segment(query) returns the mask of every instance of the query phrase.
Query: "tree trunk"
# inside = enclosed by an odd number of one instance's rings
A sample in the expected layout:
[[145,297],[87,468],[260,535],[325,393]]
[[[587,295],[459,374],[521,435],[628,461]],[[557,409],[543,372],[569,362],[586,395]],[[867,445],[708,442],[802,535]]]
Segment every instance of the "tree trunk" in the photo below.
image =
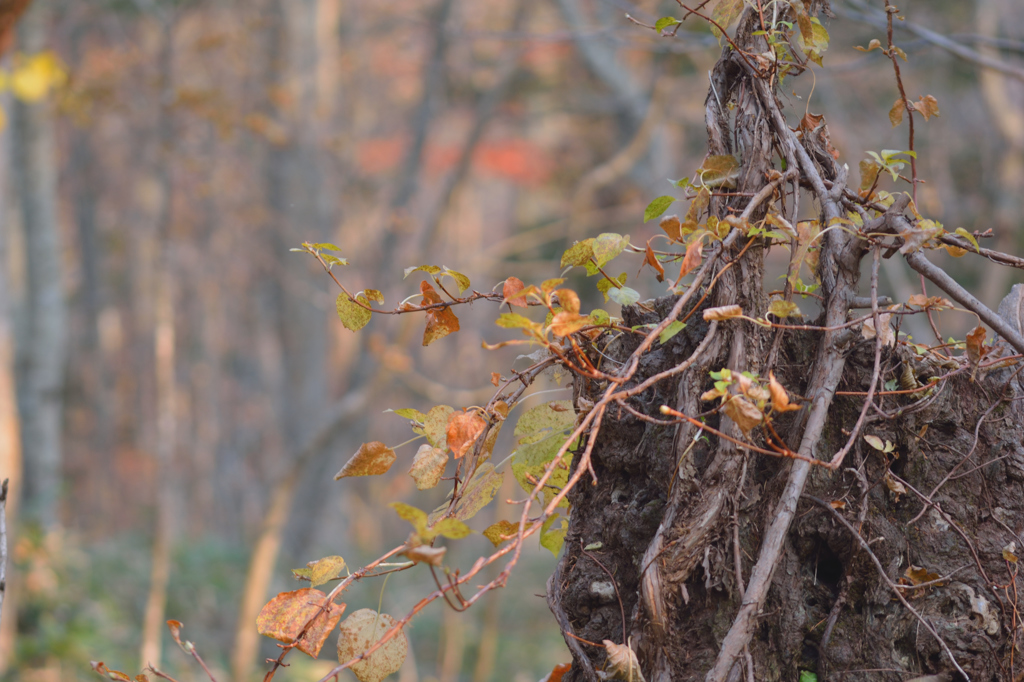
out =
[[[735,231],[712,248],[706,276],[687,291],[686,329],[642,356],[639,371],[621,390],[679,366],[688,367],[605,412],[591,460],[596,482],[583,481],[569,493],[572,511],[563,554],[548,586],[548,599],[575,659],[566,680],[594,680],[608,663],[603,640],[631,645],[646,680],[799,680],[804,670],[823,680],[904,680],[908,673],[942,675],[935,679],[1016,680],[1020,670],[1015,548],[1023,546],[1024,416],[1024,384],[1013,369],[983,369],[965,357],[950,359],[863,337],[861,323],[843,330],[858,290],[860,259],[874,252],[871,295],[875,302],[867,317],[878,323],[877,285],[879,260],[886,247],[836,229],[824,235],[818,271],[826,304],[816,330],[768,330],[739,319],[705,322],[703,309],[738,304],[749,318],[766,316],[762,262],[767,242]],[[845,174],[806,129],[799,139],[784,121],[768,81],[727,45],[711,76],[707,116],[710,155],[735,154],[741,165],[735,194],[711,199],[710,216],[736,218],[767,183],[776,153],[812,192],[823,226],[846,214]],[[778,447],[796,456],[770,457],[750,451],[740,427],[701,396],[715,384],[708,372],[725,368],[776,377],[792,396],[807,396],[801,411],[770,416]],[[987,318],[1017,350],[1024,320],[1024,286],[1018,286],[1000,307],[999,319]],[[677,307],[678,295],[623,309],[624,327],[661,322]],[[733,40],[750,55],[765,53],[755,11],[747,10]],[[604,349],[604,358],[625,363],[642,337],[623,333]],[[579,377],[573,388],[576,404],[599,403],[607,387]],[[663,404],[689,416],[703,416],[706,429],[665,420]],[[899,200],[872,225],[904,224],[905,200]],[[877,396],[890,379],[910,390]],[[756,203],[748,211],[751,226],[766,213]],[[906,256],[915,269],[926,269],[920,252]],[[876,436],[888,453],[867,445],[863,435]],[[797,206],[778,211],[796,224]],[[942,374],[943,380],[929,390],[917,387]],[[770,447],[763,434],[752,443]]]
[[[12,108],[13,183],[20,203],[25,246],[27,283],[18,338],[18,396],[25,475],[23,505],[24,517],[48,530],[57,526],[62,461],[61,440],[67,339],[66,308],[60,264],[62,253],[56,213],[56,189],[57,179],[53,124],[48,100],[33,104],[16,101]],[[30,7],[19,27],[21,47],[25,53],[32,54],[45,49],[49,2],[39,0]]]

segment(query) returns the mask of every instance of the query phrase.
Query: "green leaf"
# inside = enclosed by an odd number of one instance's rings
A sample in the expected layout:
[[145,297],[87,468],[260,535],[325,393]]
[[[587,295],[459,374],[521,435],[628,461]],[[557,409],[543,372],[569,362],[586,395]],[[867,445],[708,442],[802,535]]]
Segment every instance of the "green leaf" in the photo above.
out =
[[623,306],[632,305],[640,300],[640,293],[631,288],[627,287],[616,288],[614,287],[609,290],[607,295],[610,299]]
[[[369,322],[371,315],[370,311],[362,307],[352,300],[347,293],[343,292],[338,295],[336,302],[336,308],[338,316],[344,327],[352,331],[357,331],[363,328]],[[362,303],[368,305],[367,298],[361,294],[356,297]]]
[[610,316],[604,309],[594,309],[589,316],[591,325],[606,325],[610,324]]
[[664,29],[683,23],[679,20],[671,16],[667,16],[658,19],[655,23],[655,30],[660,34]]
[[470,535],[473,531],[464,523],[456,518],[447,518],[439,521],[428,529],[428,532],[436,536],[438,535],[446,537],[450,539],[461,539]]
[[331,243],[323,242],[325,243],[314,243],[310,245],[313,249],[321,250],[342,251],[341,248]]
[[576,415],[570,400],[560,400],[546,403],[533,407],[521,415],[514,429],[517,445],[527,445],[535,443],[551,435],[564,433],[575,423]]
[[659,343],[664,344],[679,332],[685,328],[685,324],[678,320],[673,320],[661,333],[659,336]]
[[799,677],[799,682],[818,682],[818,678],[816,673],[810,671],[802,670],[801,669]]
[[503,482],[504,473],[496,471],[494,465],[489,462],[485,462],[479,466],[463,489],[462,498],[456,506],[453,514],[455,518],[465,521],[473,517],[495,497]]
[[661,216],[676,199],[666,195],[657,198],[650,202],[644,212],[644,223],[650,220]]
[[628,235],[625,236],[613,233],[603,233],[598,236],[594,242],[593,247],[594,259],[598,267],[602,267],[621,253],[629,243],[630,239]]
[[[568,528],[568,523],[566,517],[553,515],[546,520],[542,526],[540,538],[540,544],[551,552],[556,558],[564,543],[564,539]],[[556,521],[558,521],[558,527],[553,527]]]

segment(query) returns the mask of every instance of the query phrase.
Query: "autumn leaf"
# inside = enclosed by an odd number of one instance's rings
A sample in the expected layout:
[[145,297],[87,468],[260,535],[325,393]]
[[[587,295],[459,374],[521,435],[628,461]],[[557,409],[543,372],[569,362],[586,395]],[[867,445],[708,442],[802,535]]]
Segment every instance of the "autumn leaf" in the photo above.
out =
[[418,490],[430,489],[436,486],[440,481],[448,460],[447,452],[429,444],[423,444],[418,449],[408,474],[414,479]]
[[[735,156],[727,154],[725,155],[715,155],[707,157],[699,170],[701,180],[705,188],[734,187],[739,174],[740,163]],[[735,0],[723,0],[724,4]],[[736,0],[742,5],[743,0]]]
[[745,397],[740,395],[734,395],[723,404],[722,408],[726,415],[735,422],[742,431],[747,434],[755,427],[759,425],[764,419],[764,414],[758,409],[756,405]]
[[[427,346],[439,339],[459,330],[460,328],[458,319],[448,306],[439,308],[433,308],[427,311],[425,328],[422,345]],[[424,280],[419,284],[423,298],[424,304],[436,304],[444,302],[428,281]]]
[[670,215],[662,218],[659,223],[659,226],[673,242],[678,242],[682,241],[682,225],[677,215]]
[[379,475],[386,473],[396,459],[396,453],[382,442],[373,441],[362,445],[357,452],[333,478],[337,480],[348,477]]
[[447,432],[450,416],[456,411],[452,407],[445,405],[439,405],[431,408],[428,412],[423,421],[424,425],[423,431],[431,445],[445,451],[448,449],[447,438]]
[[[896,340],[895,332],[890,324],[892,313],[878,314],[878,319],[881,326],[881,337],[883,345],[890,346],[894,345]],[[869,340],[875,338],[876,333],[874,317],[865,320],[862,325],[862,334],[863,338]]]
[[[360,609],[352,614],[341,624],[337,647],[337,655],[340,663],[346,663],[363,653],[381,639],[385,633],[393,628],[398,622],[387,613],[378,613],[372,609]],[[368,657],[354,664],[350,668],[360,682],[380,682],[389,675],[398,671],[404,662],[408,651],[408,640],[404,631],[400,631]]]
[[794,317],[803,317],[799,308],[794,302],[781,299],[775,299],[770,304],[767,313],[775,316],[779,318]]
[[628,235],[621,235],[614,233],[602,233],[595,240],[592,245],[594,261],[598,267],[602,267],[620,254],[629,243],[630,239]]
[[637,682],[645,682],[635,652],[626,644],[617,644],[609,640],[602,640],[608,659],[605,671],[609,679],[630,680]]
[[503,292],[504,302],[512,306],[523,307],[529,307],[525,296],[517,296],[525,287],[524,283],[519,279],[513,276],[511,276],[505,280],[503,287]]
[[681,265],[679,276],[676,281],[680,280],[699,266],[702,260],[703,240],[699,238],[693,240],[687,247],[686,252]]
[[923,583],[929,583],[939,580],[940,575],[936,573],[919,566],[911,565],[905,570],[905,575],[910,581],[912,585],[919,585]]
[[[559,312],[553,316],[550,328],[551,332],[557,336],[562,337],[566,337],[590,324],[590,317],[584,317],[574,312]],[[610,295],[611,289],[608,290]]]
[[939,109],[937,99],[931,95],[926,95],[928,96],[919,97],[919,101],[913,104],[914,109],[920,112],[924,117],[926,121],[930,120],[931,116],[939,116]]
[[743,315],[742,308],[738,305],[726,305],[728,306],[715,307],[706,309],[703,314],[703,319],[707,321],[722,321],[732,319]]
[[785,389],[775,377],[773,372],[769,371],[769,389],[771,397],[772,407],[775,412],[782,413],[800,409],[800,405],[795,405],[790,403],[788,395]]
[[[370,320],[372,313],[364,307],[355,302],[347,293],[343,292],[338,295],[336,302],[336,309],[339,319],[345,328],[351,331],[357,331],[363,328]],[[368,305],[368,301],[364,295],[361,294],[356,296],[356,300],[364,305]]]
[[977,365],[985,354],[983,345],[987,334],[985,327],[981,326],[977,326],[974,330],[967,335],[966,342],[966,349],[968,357],[972,365]]
[[435,566],[440,566],[447,551],[447,547],[434,547],[427,545],[417,545],[406,550],[402,554],[415,563],[426,563]]
[[311,587],[317,587],[341,576],[345,566],[345,560],[340,556],[335,555],[323,558],[309,565],[311,572],[310,578],[311,582]]
[[891,108],[888,114],[889,119],[893,127],[898,126],[902,121],[903,117],[903,113],[906,107],[905,102],[902,98],[898,98]]
[[1016,554],[1016,542],[1011,542],[1002,548],[1002,557],[1008,562],[1014,564],[1018,563],[1018,558]]
[[563,676],[571,670],[571,663],[561,664],[555,665],[550,674],[543,680],[540,682],[562,682]]
[[888,489],[894,494],[894,500],[898,503],[901,496],[907,494],[907,489],[902,483],[891,477],[891,472],[887,470],[884,476],[884,480]]
[[725,30],[738,17],[744,6],[744,0],[722,0],[716,5],[712,15],[712,19],[718,26],[711,24],[711,29],[713,34],[716,38],[720,38],[723,32],[717,27],[720,26]]
[[496,372],[491,372],[491,378],[490,380],[493,386],[497,387],[500,383],[502,379],[501,374]]
[[483,531],[483,535],[496,547],[509,539],[509,536],[514,536],[518,534],[519,524],[503,520],[493,524]]
[[594,238],[589,238],[575,244],[563,253],[560,263],[560,267],[573,266],[580,266],[590,261],[593,256],[593,248]]
[[316,658],[328,635],[339,621],[345,609],[345,605],[331,603],[325,612],[321,613],[321,606],[326,596],[323,592],[309,587],[297,590],[278,594],[265,605],[257,617],[257,629],[259,633],[286,644],[293,643],[308,622],[316,616],[316,619],[299,642],[297,648],[311,657]]
[[461,499],[457,504],[453,513],[454,518],[463,521],[469,520],[488,504],[494,498],[501,486],[504,472],[498,472],[490,462],[485,462],[478,467],[463,489]]
[[449,419],[447,430],[447,442],[454,455],[454,459],[459,459],[465,455],[485,429],[488,423],[475,412],[454,412]]

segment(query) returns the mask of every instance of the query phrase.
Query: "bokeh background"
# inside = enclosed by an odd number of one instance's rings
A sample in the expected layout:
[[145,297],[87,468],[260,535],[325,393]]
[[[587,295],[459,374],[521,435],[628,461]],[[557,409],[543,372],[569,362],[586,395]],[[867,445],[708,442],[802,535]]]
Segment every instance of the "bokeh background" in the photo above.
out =
[[[254,635],[251,612],[277,591],[297,588],[288,569],[337,553],[356,568],[404,540],[409,528],[385,504],[401,499],[430,510],[444,492],[417,493],[406,471],[417,445],[404,445],[391,475],[334,482],[333,475],[363,441],[405,442],[409,425],[385,409],[484,404],[491,393],[490,372],[525,366],[514,350],[483,351],[480,342],[503,340],[493,304],[458,308],[463,331],[422,349],[419,317],[379,317],[357,335],[343,329],[334,313],[335,286],[310,257],[288,251],[305,240],[335,242],[351,264],[334,272],[352,290],[380,288],[390,307],[418,291],[418,274],[402,280],[404,267],[435,263],[463,272],[484,292],[511,274],[531,284],[559,275],[557,258],[573,240],[606,232],[628,233],[639,246],[659,231],[641,220],[645,205],[698,167],[705,152],[703,104],[719,41],[694,17],[671,39],[639,25],[682,11],[675,2],[611,0],[33,0],[4,59],[0,227],[0,476],[11,478],[8,587],[0,633],[2,679],[42,682],[95,679],[90,659],[136,674],[147,659],[183,681],[202,678],[157,622],[176,617],[222,680],[257,680],[274,646]],[[935,95],[942,115],[916,124],[921,212],[953,228],[993,232],[984,244],[1019,254],[1024,163],[1024,10],[1016,0],[906,0],[894,40],[910,57],[901,67],[909,98]],[[542,597],[554,559],[533,541],[508,586],[465,614],[433,603],[410,629],[413,652],[399,680],[536,681],[569,656]],[[892,128],[887,114],[898,94],[887,58],[853,49],[883,35],[879,0],[834,0],[825,69],[786,80],[779,91],[794,126],[805,111],[826,115],[834,144],[854,171],[867,150],[907,149],[907,124]],[[349,611],[368,606],[401,615],[434,586],[426,571],[415,570],[356,585],[348,595]],[[930,254],[993,307],[1020,275],[969,256],[956,260]],[[976,54],[1008,64],[1017,76],[984,68],[909,30],[908,23],[935,30]],[[52,85],[38,98],[17,89],[12,75],[49,53]],[[919,291],[917,276],[894,259],[884,263],[882,289],[900,301]],[[477,530],[518,512],[504,501],[522,496],[510,474],[495,503],[472,522]],[[297,659],[277,680],[314,680],[331,666],[332,643],[316,662]],[[645,298],[666,291],[633,258],[616,261]],[[449,551],[454,564],[467,567],[491,545],[478,535]],[[943,335],[962,337],[974,320],[955,312],[937,316]],[[586,307],[605,306],[592,283],[572,275]],[[569,396],[562,385],[547,380],[537,401]]]

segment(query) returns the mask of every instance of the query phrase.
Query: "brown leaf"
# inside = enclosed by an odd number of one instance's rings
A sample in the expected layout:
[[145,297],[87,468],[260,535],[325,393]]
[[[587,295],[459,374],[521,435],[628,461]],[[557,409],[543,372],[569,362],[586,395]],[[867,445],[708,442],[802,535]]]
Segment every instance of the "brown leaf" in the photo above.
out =
[[429,444],[423,444],[419,448],[414,458],[409,474],[414,480],[418,490],[425,490],[435,487],[440,481],[448,460],[447,452]]
[[703,319],[707,321],[714,321],[712,320],[722,321],[742,316],[743,312],[739,305],[726,305],[728,306],[715,307],[706,309],[703,314]]
[[571,663],[561,664],[555,665],[551,673],[540,682],[562,682],[563,676],[571,670]]
[[617,644],[609,640],[603,640],[608,660],[605,672],[609,679],[631,680],[635,682],[645,682],[635,652],[626,644]]
[[682,225],[678,216],[673,214],[663,217],[660,221],[659,226],[673,242],[678,242],[682,241]]
[[703,239],[696,239],[688,245],[680,270],[679,279],[681,279],[698,267],[702,260]]
[[836,509],[841,510],[845,509],[846,502],[841,500],[834,500],[829,503],[832,508]]
[[179,646],[182,646],[180,638],[180,631],[183,625],[180,621],[174,620],[168,620],[166,623],[173,639]]
[[745,434],[749,434],[750,430],[757,426],[763,421],[764,415],[750,400],[743,396],[733,396],[723,404],[723,409],[726,415],[736,423]]
[[496,387],[500,384],[501,380],[501,375],[496,372],[491,372],[491,381],[492,385]]
[[1002,557],[1008,562],[1014,564],[1018,563],[1018,558],[1016,554],[1016,542],[1011,542],[1002,548]]
[[519,279],[513,276],[509,276],[504,282],[503,289],[504,302],[512,306],[525,307],[529,307],[525,296],[517,296],[517,294],[525,288],[524,283]]
[[928,96],[919,97],[919,101],[913,104],[913,108],[920,112],[924,117],[926,121],[930,120],[931,116],[939,116],[939,109],[937,99],[931,95],[926,95]]
[[895,495],[895,501],[898,502],[901,495],[907,494],[907,488],[900,482],[891,477],[891,473],[887,470],[884,479],[887,487]]
[[893,128],[897,126],[902,122],[903,117],[903,113],[906,107],[904,100],[902,98],[898,98],[890,110],[888,116]]
[[[896,340],[895,333],[890,323],[892,314],[878,314],[879,322],[881,325],[881,336],[883,344],[889,346],[894,345]],[[862,323],[862,337],[869,340],[875,338],[876,332],[873,318],[869,318]]]
[[[382,638],[384,634],[398,623],[390,614],[379,613],[372,609],[360,609],[349,616],[341,626],[337,647],[338,659],[340,663],[346,663],[360,655]],[[403,630],[370,655],[352,666],[351,670],[361,682],[379,682],[401,668],[408,651],[408,639]]]
[[987,332],[983,326],[979,326],[967,335],[966,342],[966,347],[968,358],[973,365],[977,365],[985,354],[983,346]]
[[322,591],[307,588],[297,590],[278,594],[264,606],[257,618],[257,629],[259,634],[267,636],[286,644],[291,644],[311,619],[316,618],[298,644],[296,648],[315,659],[328,635],[339,621],[346,605],[331,603],[326,611],[321,614],[321,606],[326,596]]
[[939,574],[929,571],[922,567],[911,565],[906,569],[905,574],[910,581],[912,585],[918,585],[923,583],[935,581],[940,578]]
[[420,545],[410,548],[402,554],[415,563],[426,563],[435,566],[441,566],[447,548],[443,547],[432,547],[428,545]]
[[649,240],[646,247],[645,263],[650,266],[655,270],[658,282],[664,282],[664,268],[656,257],[651,246]]
[[[427,346],[437,340],[460,330],[458,319],[448,306],[442,308],[433,308],[427,311],[425,328],[422,345]],[[436,291],[428,281],[423,280],[420,286],[424,304],[431,304],[444,303]]]
[[382,442],[375,442],[364,443],[357,452],[334,477],[336,481],[346,477],[377,475],[387,473],[396,458],[396,453]]
[[464,456],[487,426],[487,422],[475,412],[454,412],[449,419],[447,431],[447,442],[454,455],[455,459],[459,459]]
[[801,409],[799,405],[790,404],[786,390],[774,376],[773,372],[769,371],[769,389],[771,396],[773,411],[783,413],[789,411]]

